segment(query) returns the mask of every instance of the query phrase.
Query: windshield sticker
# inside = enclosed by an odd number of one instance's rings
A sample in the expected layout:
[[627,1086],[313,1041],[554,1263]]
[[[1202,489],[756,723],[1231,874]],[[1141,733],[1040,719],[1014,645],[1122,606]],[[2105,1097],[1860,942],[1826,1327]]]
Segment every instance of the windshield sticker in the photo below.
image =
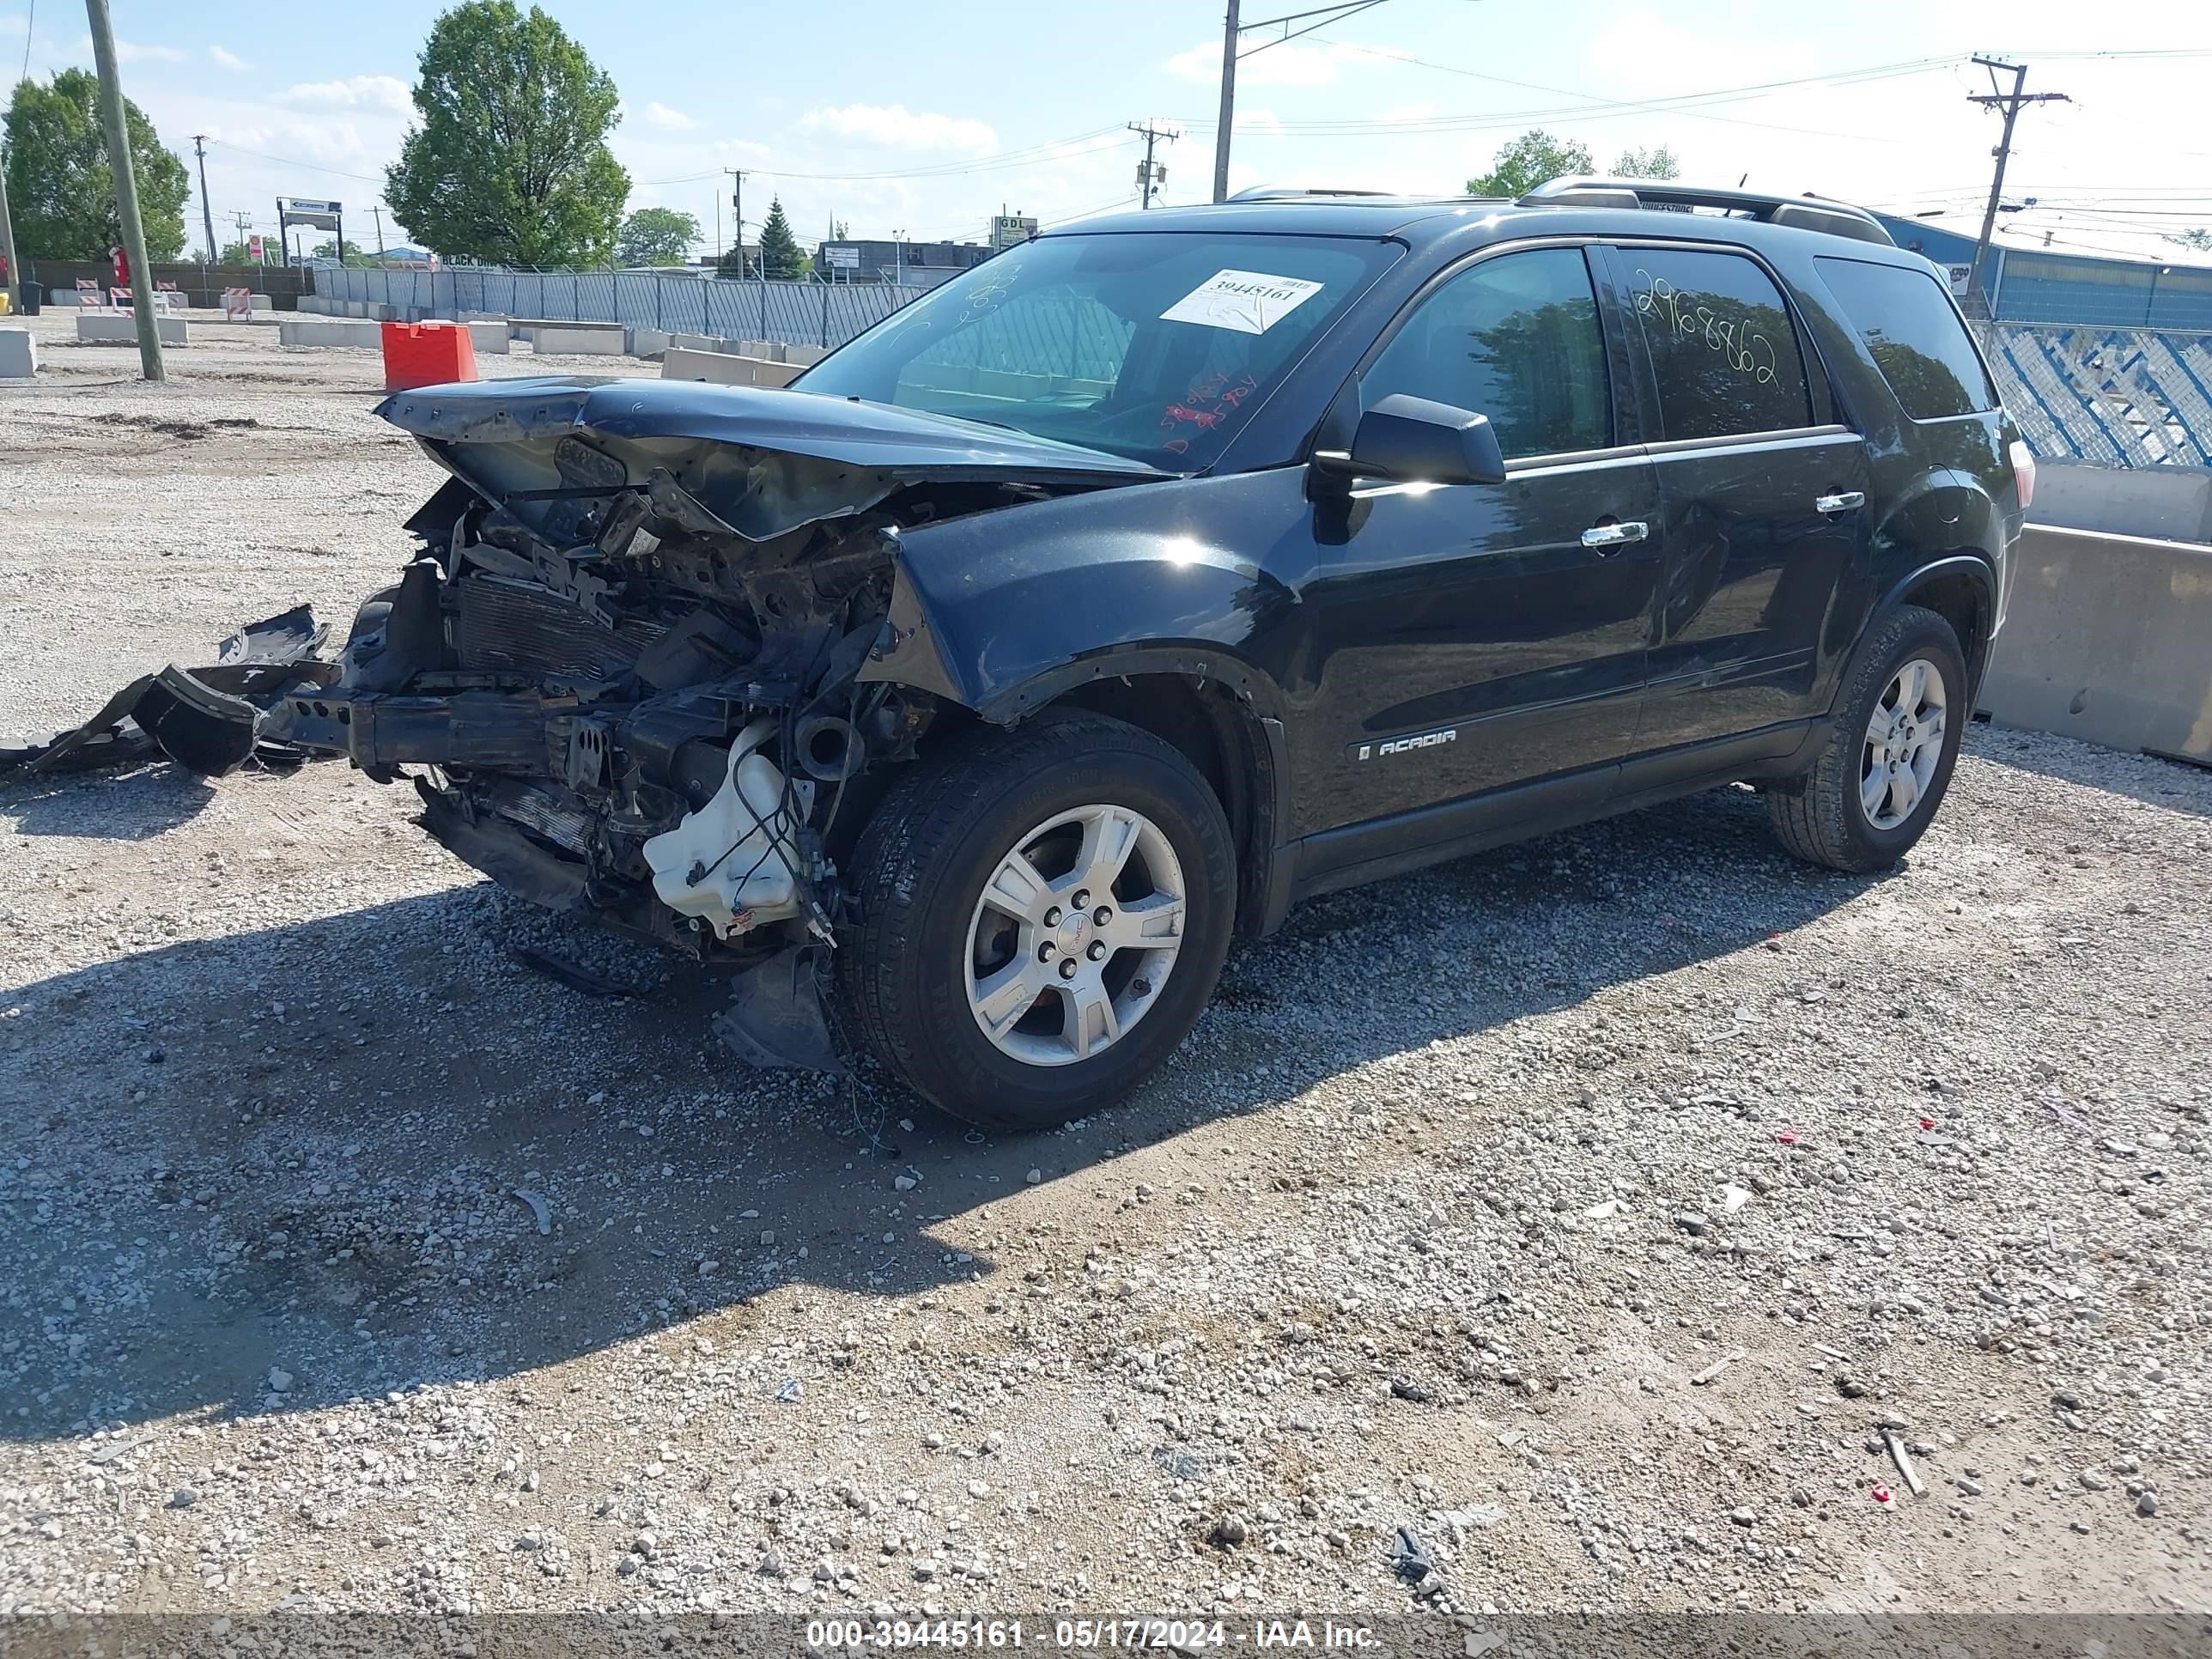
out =
[[1323,289],[1322,283],[1235,270],[1223,270],[1161,313],[1161,319],[1194,324],[1251,334],[1261,334]]

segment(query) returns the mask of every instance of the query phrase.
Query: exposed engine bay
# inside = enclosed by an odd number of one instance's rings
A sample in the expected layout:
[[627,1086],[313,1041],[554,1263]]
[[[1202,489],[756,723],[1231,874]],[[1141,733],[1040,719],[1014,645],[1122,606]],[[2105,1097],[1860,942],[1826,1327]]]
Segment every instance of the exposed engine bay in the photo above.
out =
[[[810,453],[697,434],[694,416],[702,387],[512,381],[398,395],[380,408],[454,476],[408,523],[424,549],[398,582],[362,606],[334,684],[299,688],[273,722],[277,737],[343,754],[380,782],[412,775],[429,832],[461,859],[523,897],[603,921],[703,960],[768,969],[743,981],[721,1030],[750,1060],[835,1066],[807,982],[806,952],[834,948],[842,900],[837,861],[895,769],[939,722],[970,717],[933,692],[861,674],[889,641],[900,533],[918,525],[1104,483],[1122,469],[974,464],[962,450],[916,461],[872,432],[887,465],[857,464],[849,404],[775,392],[777,405],[827,404],[839,425]],[[594,406],[618,405],[632,419],[591,423]]]

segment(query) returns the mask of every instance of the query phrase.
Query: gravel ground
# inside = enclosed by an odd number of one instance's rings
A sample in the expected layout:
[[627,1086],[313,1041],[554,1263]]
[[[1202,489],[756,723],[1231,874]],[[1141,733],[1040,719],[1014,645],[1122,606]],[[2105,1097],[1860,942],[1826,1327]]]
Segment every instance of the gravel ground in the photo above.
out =
[[[1942,817],[1905,868],[1874,880],[1808,871],[1776,850],[1752,796],[1725,791],[1301,907],[1279,938],[1233,953],[1218,1000],[1169,1071],[1121,1110],[1045,1136],[986,1139],[887,1090],[748,1074],[707,1036],[720,987],[503,899],[408,823],[410,797],[331,764],[202,784],[171,769],[0,786],[0,1610],[2201,1610],[2212,1587],[2205,1153],[2212,1092],[2212,775],[2043,737],[1974,728]],[[216,326],[160,389],[132,383],[129,351],[53,343],[37,385],[0,391],[2,735],[70,724],[121,680],[304,597],[337,623],[394,568],[433,469],[368,416],[374,358],[278,351],[263,331]],[[553,945],[639,989],[595,1001],[516,965],[516,943]],[[1392,1557],[1404,1528],[1432,1564],[1418,1583]]]

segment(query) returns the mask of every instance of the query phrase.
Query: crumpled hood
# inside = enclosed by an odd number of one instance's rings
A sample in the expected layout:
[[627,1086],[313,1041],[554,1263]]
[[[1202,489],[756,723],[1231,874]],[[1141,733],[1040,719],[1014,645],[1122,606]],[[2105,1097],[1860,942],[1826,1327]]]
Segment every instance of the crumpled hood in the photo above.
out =
[[1172,476],[1133,459],[953,417],[790,390],[649,380],[562,376],[465,383],[407,391],[386,397],[375,413],[418,438],[451,443],[506,443],[551,437],[582,427],[617,439],[681,439],[723,442],[870,469],[904,480],[1142,479]]

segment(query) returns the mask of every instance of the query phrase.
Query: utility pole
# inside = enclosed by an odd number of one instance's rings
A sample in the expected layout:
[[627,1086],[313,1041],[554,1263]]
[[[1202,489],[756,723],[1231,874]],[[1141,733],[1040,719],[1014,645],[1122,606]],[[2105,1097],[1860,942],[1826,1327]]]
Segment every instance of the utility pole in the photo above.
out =
[[1170,127],[1156,127],[1148,122],[1127,124],[1128,130],[1142,134],[1146,141],[1146,154],[1137,173],[1141,192],[1140,206],[1148,210],[1155,186],[1164,182],[1165,166],[1156,166],[1153,160],[1154,141],[1164,138],[1171,143],[1180,137],[1179,130]]
[[[2050,101],[2070,101],[2066,94],[2051,92],[2024,94],[2023,89],[2027,66],[1978,56],[1971,61],[1990,70],[1993,90],[1991,94],[1971,94],[1968,101],[2003,111],[2003,125],[1999,144],[1992,150],[1996,163],[1991,187],[1969,278],[1969,295],[1984,295],[1983,278],[1990,248],[2017,114],[2024,104]],[[1998,71],[2010,73],[2014,81],[2009,93],[1998,89]]]
[[211,204],[209,198],[204,163],[204,135],[192,135],[195,143],[204,214],[204,223],[208,246],[208,262],[211,264],[217,263],[219,252],[212,224]]
[[385,256],[386,246],[381,228],[380,204],[373,204],[372,212],[375,225],[378,245],[377,252],[377,266],[381,269],[385,264]]
[[8,295],[10,315],[21,314],[23,279],[19,267],[6,187],[5,151],[0,151],[0,255],[4,255],[7,269],[7,282],[0,289]]
[[85,0],[98,77],[100,100],[125,249],[131,265],[134,315],[144,379],[156,383],[165,380],[156,307],[153,302],[153,278],[148,258],[107,0]]
[[1236,67],[1240,30],[1239,0],[1227,0],[1216,143],[1212,200],[1218,204],[1227,198],[1234,108]]
[[742,169],[724,169],[733,179],[732,204],[735,222],[733,240],[738,252],[739,265],[738,278],[742,280],[745,270],[743,249],[742,182],[746,174]]

